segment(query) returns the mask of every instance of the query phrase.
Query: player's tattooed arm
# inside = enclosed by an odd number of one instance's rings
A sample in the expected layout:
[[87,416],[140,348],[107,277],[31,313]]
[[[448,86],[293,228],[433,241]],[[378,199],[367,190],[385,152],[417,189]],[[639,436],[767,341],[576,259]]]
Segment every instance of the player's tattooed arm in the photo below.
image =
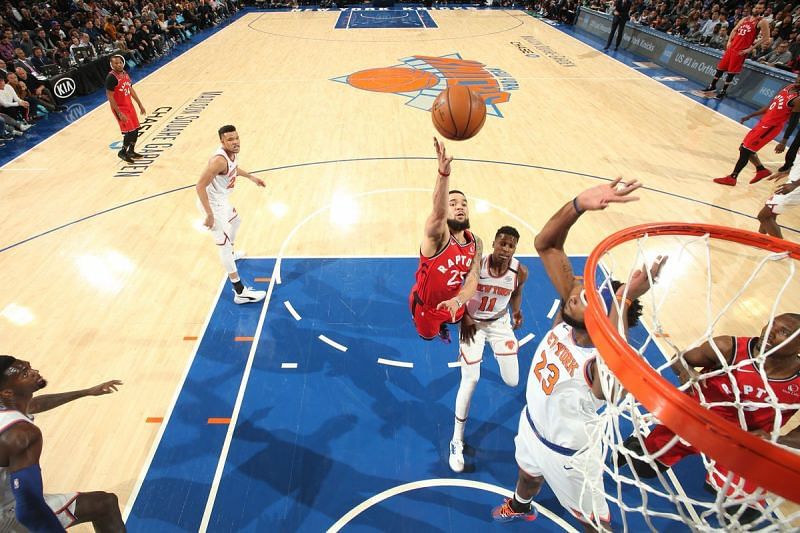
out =
[[711,342],[707,342],[697,347],[681,353],[676,354],[674,361],[671,365],[672,370],[678,377],[681,383],[684,383],[696,374],[695,368],[705,368],[710,369],[722,367],[722,358],[728,363],[732,361],[735,349],[735,345],[733,337],[729,336],[719,336],[714,338]]
[[455,319],[458,309],[465,305],[470,298],[474,295],[477,290],[480,265],[483,247],[482,241],[479,237],[475,236],[476,246],[476,250],[474,258],[461,289],[455,297],[441,302],[437,305],[437,309],[446,309],[450,314],[453,321]]
[[629,195],[642,186],[637,180],[623,182],[620,177],[611,182],[586,189],[556,212],[547,222],[535,239],[535,247],[541,259],[547,273],[563,301],[567,298],[575,282],[571,265],[564,249],[565,242],[571,228],[582,214],[587,211],[603,210],[613,203],[625,203],[638,200],[638,197]]
[[475,254],[464,284],[458,295],[459,301],[464,304],[476,294],[478,283],[480,270],[480,266],[482,258],[483,245],[482,241],[479,237],[475,236],[476,246]]
[[434,187],[432,212],[428,217],[425,224],[425,233],[420,250],[423,256],[431,257],[438,252],[445,243],[448,235],[447,220],[449,189],[449,179],[453,157],[447,154],[444,144],[434,137],[434,144],[436,151],[438,163],[438,171],[436,183]]

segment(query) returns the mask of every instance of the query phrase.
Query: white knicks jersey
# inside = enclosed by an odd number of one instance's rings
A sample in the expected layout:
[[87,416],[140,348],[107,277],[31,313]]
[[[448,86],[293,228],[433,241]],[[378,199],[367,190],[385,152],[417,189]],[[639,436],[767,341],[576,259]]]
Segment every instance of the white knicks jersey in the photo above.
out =
[[526,393],[527,408],[539,434],[551,443],[574,450],[579,450],[588,442],[587,431],[598,418],[596,410],[605,403],[593,396],[586,365],[596,357],[596,349],[592,347],[582,347],[575,344],[572,327],[562,322],[549,331],[537,347],[528,377]]
[[218,156],[222,156],[225,160],[227,164],[227,173],[216,175],[211,182],[206,188],[210,203],[220,203],[226,201],[236,182],[238,162],[234,154],[234,159],[230,159],[224,149],[220,146],[214,153],[212,157]]
[[[23,422],[33,423],[32,419],[15,410],[3,410],[0,410],[0,435],[15,424]],[[0,508],[15,501],[13,493],[10,486],[9,471],[7,467],[0,467]]]
[[515,258],[511,259],[508,270],[502,276],[496,277],[491,274],[489,268],[490,254],[482,259],[479,275],[477,290],[473,297],[467,303],[467,313],[476,320],[492,320],[504,315],[507,311],[511,295],[517,287],[518,279],[519,261]]

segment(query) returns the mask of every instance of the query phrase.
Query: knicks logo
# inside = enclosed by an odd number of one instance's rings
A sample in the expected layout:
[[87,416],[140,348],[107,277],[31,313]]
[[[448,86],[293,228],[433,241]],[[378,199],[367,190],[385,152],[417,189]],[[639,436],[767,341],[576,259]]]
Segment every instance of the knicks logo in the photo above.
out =
[[518,82],[509,74],[501,69],[488,67],[478,61],[462,59],[459,53],[439,57],[418,55],[403,59],[401,65],[369,69],[331,79],[334,81],[347,84],[358,89],[376,92],[397,94],[408,98],[407,105],[429,112],[435,99],[447,87],[458,85],[465,85],[482,97],[486,105],[488,115],[502,118],[503,116],[498,106],[510,100],[510,91],[520,88]]

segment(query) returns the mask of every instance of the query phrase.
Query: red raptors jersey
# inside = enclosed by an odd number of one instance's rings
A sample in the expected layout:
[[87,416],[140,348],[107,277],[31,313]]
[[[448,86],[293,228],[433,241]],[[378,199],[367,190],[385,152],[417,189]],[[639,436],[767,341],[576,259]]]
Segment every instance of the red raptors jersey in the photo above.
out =
[[110,74],[114,76],[118,82],[114,90],[114,98],[119,108],[128,108],[133,109],[133,106],[131,96],[131,79],[126,71],[118,72],[111,70]]
[[457,295],[469,270],[475,255],[476,246],[474,237],[468,229],[465,233],[467,242],[461,245],[451,234],[447,245],[433,257],[427,258],[421,255],[418,269],[416,273],[416,281],[413,290],[425,304],[432,307]]
[[764,125],[783,125],[789,118],[792,112],[792,107],[793,101],[798,95],[792,84],[783,88],[772,100],[767,111],[761,118],[760,123]]
[[758,25],[761,19],[760,17],[754,17],[752,16],[742,22],[735,31],[736,32],[731,41],[729,48],[736,50],[743,50],[750,47],[754,43],[758,30]]
[[[740,401],[744,404],[743,413],[748,432],[759,428],[770,433],[776,414],[776,409],[771,407],[756,407],[746,405],[750,403],[766,403],[769,399],[767,388],[771,389],[779,404],[800,404],[800,373],[790,378],[779,379],[769,378],[765,384],[755,362],[751,361],[733,370],[728,374],[712,377],[701,382],[702,391],[706,402],[734,402],[736,398],[733,388],[738,388]],[[735,355],[731,365],[738,364],[753,358],[753,349],[758,338],[738,337],[735,340]],[[738,413],[736,407],[716,406],[709,408],[727,419],[739,425]],[[798,409],[780,409],[782,416],[781,421],[784,425]]]

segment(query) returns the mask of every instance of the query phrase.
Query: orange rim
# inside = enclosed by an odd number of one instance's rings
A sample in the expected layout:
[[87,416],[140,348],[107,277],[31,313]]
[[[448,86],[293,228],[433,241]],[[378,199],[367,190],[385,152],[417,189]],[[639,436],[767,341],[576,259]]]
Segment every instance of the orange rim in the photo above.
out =
[[[792,501],[800,502],[800,456],[753,435],[699,405],[658,374],[619,334],[605,315],[598,291],[592,290],[586,292],[588,304],[585,317],[586,326],[596,347],[606,364],[627,390],[665,425],[695,447],[733,471],[763,488]],[[701,236],[708,234],[711,238],[725,240],[775,252],[787,252],[792,259],[800,260],[800,245],[780,239],[744,230],[714,225],[686,223],[655,223],[634,226],[613,234],[602,241],[589,256],[584,271],[585,285],[597,288],[596,275],[600,259],[607,251],[626,242],[645,236],[664,236],[668,235]]]

